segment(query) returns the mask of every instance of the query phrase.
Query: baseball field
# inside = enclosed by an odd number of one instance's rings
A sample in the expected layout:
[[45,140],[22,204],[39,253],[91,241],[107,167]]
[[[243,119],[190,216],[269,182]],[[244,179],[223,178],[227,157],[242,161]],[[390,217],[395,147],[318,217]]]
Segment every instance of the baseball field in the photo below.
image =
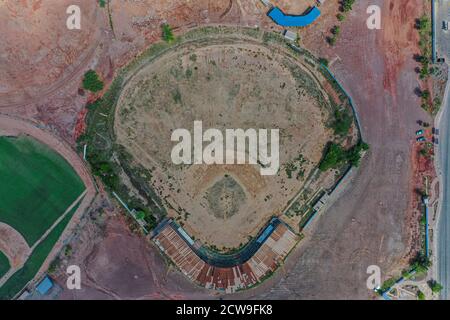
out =
[[84,195],[84,184],[70,165],[65,159],[45,145],[27,136],[11,137],[0,137],[0,258],[0,299],[13,297],[35,276],[58,240],[80,203]]
[[2,182],[0,186],[0,221],[7,224],[16,230],[23,236],[30,247],[34,244],[55,221],[82,192],[84,188],[83,183],[68,163],[61,157],[45,146],[30,138],[24,137],[13,138],[9,137],[0,137],[0,174]]

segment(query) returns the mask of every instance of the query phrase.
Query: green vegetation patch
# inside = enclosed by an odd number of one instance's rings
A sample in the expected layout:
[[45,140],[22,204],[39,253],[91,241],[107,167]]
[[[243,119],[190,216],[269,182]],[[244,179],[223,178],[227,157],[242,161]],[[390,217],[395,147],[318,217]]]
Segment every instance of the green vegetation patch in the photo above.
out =
[[0,289],[0,299],[11,299],[25,287],[35,276],[41,267],[50,252],[58,240],[78,208],[81,201],[80,201],[48,235],[34,250],[22,268],[13,275]]
[[4,253],[0,251],[0,278],[2,278],[7,272],[10,268],[9,260],[8,259]]
[[68,208],[84,190],[84,184],[70,165],[63,158],[46,146],[29,137],[0,137],[0,175],[1,179],[0,188],[0,221],[9,225],[18,231],[25,239],[30,247],[42,236],[45,232]]
[[[79,152],[83,150],[84,145],[88,145],[87,159],[95,175],[101,178],[106,188],[110,192],[114,191],[131,209],[135,209],[139,220],[145,215],[144,220],[149,224],[145,227],[150,230],[167,214],[162,201],[148,183],[152,178],[152,169],[146,169],[135,162],[130,154],[121,146],[116,144],[113,125],[116,105],[122,89],[131,78],[144,67],[173,48],[192,42],[203,44],[222,36],[233,36],[237,34],[243,36],[253,38],[259,41],[262,39],[264,45],[286,46],[285,40],[280,34],[273,32],[267,32],[253,28],[229,27],[206,27],[194,29],[175,38],[169,25],[161,25],[163,41],[153,44],[139,56],[119,71],[103,97],[92,103],[88,104],[87,128],[85,134],[81,135],[77,141]],[[350,102],[344,90],[334,78],[330,71],[325,67],[329,62],[325,59],[319,60],[306,49],[293,46],[289,46],[291,54],[294,54],[294,58],[311,60],[317,69],[340,95],[341,103],[346,107],[350,106]],[[321,106],[328,106],[329,103],[323,93],[315,84],[314,79],[304,72],[294,63],[289,59],[285,59],[284,63],[298,82],[298,86],[304,88],[309,96],[317,100]],[[305,160],[298,158],[284,168],[290,177],[301,180],[306,178],[302,166]],[[174,87],[168,94],[176,103],[183,104],[183,98]],[[174,73],[174,76],[189,79],[194,76],[193,69],[182,72]],[[132,188],[124,184],[119,177],[123,173],[130,178]],[[197,54],[193,53],[189,55],[189,62],[195,63],[198,59]],[[339,123],[345,129],[336,129],[345,131],[346,127],[345,121],[347,117],[343,116],[343,124]],[[132,191],[138,192],[140,197],[134,196]],[[347,111],[348,116],[352,114]]]
[[104,86],[103,82],[100,80],[98,74],[93,70],[88,70],[85,74],[83,80],[82,85],[83,83],[83,88],[90,91],[95,93],[102,90]]
[[358,166],[361,158],[361,153],[368,150],[369,146],[365,143],[360,142],[355,146],[348,150],[346,150],[340,145],[336,143],[330,143],[320,164],[319,168],[322,172],[330,169],[335,169],[347,163],[353,166]]
[[345,109],[343,110],[336,110],[334,114],[335,119],[332,125],[333,130],[336,135],[345,136],[348,134],[351,127],[353,123],[353,116]]
[[162,36],[163,40],[169,43],[173,42],[175,39],[172,29],[169,24],[163,24],[162,27]]

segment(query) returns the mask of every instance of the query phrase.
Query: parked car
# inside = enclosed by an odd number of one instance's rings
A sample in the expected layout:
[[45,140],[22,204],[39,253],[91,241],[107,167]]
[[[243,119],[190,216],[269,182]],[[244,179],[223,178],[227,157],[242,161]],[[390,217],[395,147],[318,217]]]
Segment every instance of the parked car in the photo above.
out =
[[435,138],[434,142],[437,146],[439,143],[439,139],[437,138]]
[[418,142],[425,142],[426,140],[426,138],[422,136],[423,137],[419,137],[415,140]]
[[439,129],[435,128],[433,128],[433,134],[435,135],[439,135]]
[[421,136],[425,133],[424,132],[423,130],[419,130],[417,131],[416,132],[416,136]]
[[449,25],[448,21],[443,21],[442,26],[443,30],[449,30]]

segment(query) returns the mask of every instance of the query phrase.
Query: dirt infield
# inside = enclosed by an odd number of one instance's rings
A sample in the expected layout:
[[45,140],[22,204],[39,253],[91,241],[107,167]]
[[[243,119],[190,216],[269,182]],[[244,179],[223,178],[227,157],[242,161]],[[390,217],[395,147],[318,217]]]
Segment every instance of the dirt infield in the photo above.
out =
[[73,231],[79,222],[80,218],[91,204],[96,194],[96,190],[90,175],[81,159],[78,156],[67,144],[50,133],[40,129],[32,122],[0,114],[0,135],[16,136],[19,135],[29,135],[48,146],[58,153],[69,162],[82,180],[86,188],[86,194],[74,214],[72,219],[61,236],[59,240],[48,255],[38,274],[43,271],[47,270],[50,263],[58,252],[63,248],[63,239],[67,238]]
[[[249,236],[254,237],[271,216],[281,214],[288,201],[299,192],[321,159],[326,143],[334,139],[333,132],[326,126],[332,114],[332,108],[316,79],[315,71],[260,43],[228,36],[224,41],[231,44],[218,44],[218,39],[194,43],[172,50],[139,71],[126,85],[119,99],[115,115],[115,127],[118,142],[145,168],[152,172],[152,186],[168,204],[170,216],[182,222],[187,231],[200,241],[222,248],[235,248],[247,242]],[[280,171],[274,176],[261,176],[258,166],[209,165],[175,166],[170,158],[172,145],[170,135],[177,127],[192,130],[195,121],[202,121],[204,130],[209,128],[226,129],[280,129]],[[223,184],[234,187],[224,193]],[[217,208],[222,208],[221,214],[217,212]]]
[[15,268],[23,264],[27,259],[31,251],[27,243],[20,233],[8,225],[0,222],[0,250],[7,256],[10,263],[11,268]]

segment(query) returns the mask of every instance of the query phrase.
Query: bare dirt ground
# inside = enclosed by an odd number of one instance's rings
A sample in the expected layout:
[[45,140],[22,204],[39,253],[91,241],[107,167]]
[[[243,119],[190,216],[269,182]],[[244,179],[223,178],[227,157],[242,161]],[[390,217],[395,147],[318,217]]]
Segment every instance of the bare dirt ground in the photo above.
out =
[[[325,101],[322,107],[317,96],[321,94],[321,83],[314,81],[314,72],[301,63],[293,64],[283,55],[260,43],[236,40],[231,44],[208,44],[197,48],[192,45],[171,51],[142,69],[127,84],[122,93],[116,110],[115,125],[117,140],[143,167],[152,171],[152,186],[177,214],[173,217],[180,221],[189,233],[202,242],[212,244],[220,248],[235,248],[247,242],[249,236],[254,237],[273,215],[281,215],[288,202],[300,191],[310,175],[321,159],[326,144],[334,139],[333,131],[325,126],[332,114],[331,106]],[[173,165],[171,158],[171,150],[175,145],[170,136],[174,129],[184,128],[192,132],[196,120],[201,120],[204,131],[211,128],[220,129],[226,141],[225,129],[246,129],[275,128],[280,129],[280,171],[275,175],[261,176],[258,165],[235,166],[185,165]],[[224,194],[217,190],[226,179],[234,180],[234,193]],[[219,217],[214,213],[218,207],[226,217]],[[288,164],[297,168],[288,170]]]
[[[329,212],[321,216],[308,239],[288,260],[287,267],[262,286],[241,295],[246,297],[295,299],[304,298],[368,298],[371,294],[365,286],[367,265],[380,264],[384,276],[404,265],[411,235],[407,227],[408,211],[411,195],[411,148],[416,119],[430,120],[421,109],[414,91],[418,84],[413,55],[419,52],[417,45],[418,36],[413,29],[415,20],[423,13],[423,2],[418,0],[359,0],[342,27],[342,35],[335,47],[329,47],[325,41],[330,29],[337,23],[335,1],[328,1],[321,7],[322,15],[318,22],[301,33],[303,44],[319,56],[327,57],[331,62],[331,67],[353,98],[361,119],[364,137],[371,146],[369,157],[365,160],[348,190]],[[85,62],[84,66],[95,68],[107,81],[112,79],[113,72],[150,43],[159,38],[161,22],[168,21],[179,32],[196,25],[221,23],[259,26],[278,30],[265,15],[265,10],[258,0],[241,1],[156,1],[138,2],[126,1],[126,7],[116,0],[112,2],[111,7],[114,35],[110,29],[107,13],[101,10],[94,20],[101,32],[100,41],[90,59],[82,57],[89,56],[91,45],[76,56]],[[200,293],[180,275],[169,270],[156,249],[140,238],[131,234],[122,219],[116,217],[107,221],[106,234],[93,237],[98,241],[106,240],[93,251],[89,249],[80,253],[79,262],[86,261],[87,271],[100,280],[93,280],[101,285],[87,285],[86,292],[63,292],[62,298],[116,298],[120,297],[203,298],[205,293]],[[76,120],[88,97],[77,94],[83,70],[76,70],[68,82],[61,75],[55,80],[61,84],[56,91],[43,97],[31,95],[23,101],[24,93],[18,92],[29,74],[23,69],[18,76],[0,84],[1,101],[9,101],[2,107],[2,111],[36,119],[66,139],[73,141]],[[48,37],[43,34],[26,39],[24,30],[16,33],[12,44],[0,48],[0,70],[12,70],[16,64],[28,65],[20,59],[5,58],[8,48],[23,48],[28,41],[31,50],[23,55],[37,58],[32,43]],[[372,3],[382,7],[383,31],[370,31],[365,27],[366,9]],[[26,4],[30,6],[31,1],[3,1],[0,6],[1,21],[14,21],[15,12],[7,8]],[[121,269],[129,280],[137,276],[148,280],[147,290],[122,283],[123,275]],[[57,40],[49,41],[49,62],[59,57]],[[32,15],[45,21],[53,9],[44,10],[37,8]],[[93,13],[93,1],[80,3],[81,8]],[[44,81],[48,85],[35,91],[44,92],[54,84]],[[129,273],[120,266],[128,263],[133,267]],[[150,270],[142,267],[147,260],[155,268]],[[121,258],[114,244],[124,247]],[[64,6],[58,3],[54,8],[64,12]],[[128,252],[132,252],[137,256],[131,259]],[[5,94],[9,92],[13,95],[7,100]]]
[[[362,1],[358,2],[342,27],[342,35],[334,49],[324,43],[328,30],[337,23],[337,19],[324,21],[323,27],[314,32],[310,30],[303,34],[302,41],[318,55],[327,57],[332,63],[332,69],[353,98],[360,116],[364,137],[371,146],[368,158],[364,160],[352,184],[345,193],[326,214],[322,215],[309,239],[290,260],[297,260],[292,271],[285,275],[280,274],[281,280],[272,288],[265,287],[247,295],[261,298],[308,299],[318,298],[329,299],[358,299],[374,297],[366,287],[367,267],[375,264],[381,267],[383,279],[388,278],[391,272],[397,271],[406,265],[410,251],[408,247],[414,234],[408,227],[407,222],[410,218],[410,202],[412,198],[412,186],[410,182],[412,175],[411,154],[417,119],[430,120],[422,109],[414,91],[418,84],[418,78],[415,69],[417,65],[412,56],[419,52],[417,45],[418,36],[414,28],[415,20],[423,14],[423,3],[419,1]],[[365,24],[367,6],[377,3],[382,9],[382,31],[369,31]]]
[[185,299],[189,298],[200,299],[209,299],[213,297],[211,292],[196,287],[180,274],[167,267],[167,262],[160,254],[158,249],[154,247],[148,239],[131,231],[123,213],[117,211],[110,205],[100,214],[91,215],[87,224],[82,227],[81,234],[72,243],[74,255],[64,261],[58,273],[52,276],[65,288],[66,276],[64,272],[65,266],[74,263],[80,266],[82,273],[82,290],[64,290],[58,298],[63,299]]
[[[168,22],[178,34],[192,27],[208,24],[236,24],[246,26],[258,26],[278,29],[265,14],[267,10],[259,0],[242,1],[232,0],[197,0],[193,1],[175,0],[111,1],[109,8],[100,8],[96,1],[76,1],[62,0],[55,3],[49,1],[15,0],[2,0],[0,4],[0,28],[4,33],[0,47],[0,107],[3,113],[13,114],[37,120],[49,128],[58,132],[64,139],[73,142],[82,129],[83,109],[90,96],[80,89],[82,75],[90,68],[95,69],[108,82],[112,79],[115,71],[141,52],[147,46],[161,37],[161,23]],[[81,10],[81,30],[67,30],[66,25],[68,5],[78,5]]]
[[28,256],[31,251],[27,243],[21,234],[16,230],[10,226],[4,223],[0,223],[0,249],[7,257],[9,261],[11,268],[15,268],[23,264],[26,260]]

